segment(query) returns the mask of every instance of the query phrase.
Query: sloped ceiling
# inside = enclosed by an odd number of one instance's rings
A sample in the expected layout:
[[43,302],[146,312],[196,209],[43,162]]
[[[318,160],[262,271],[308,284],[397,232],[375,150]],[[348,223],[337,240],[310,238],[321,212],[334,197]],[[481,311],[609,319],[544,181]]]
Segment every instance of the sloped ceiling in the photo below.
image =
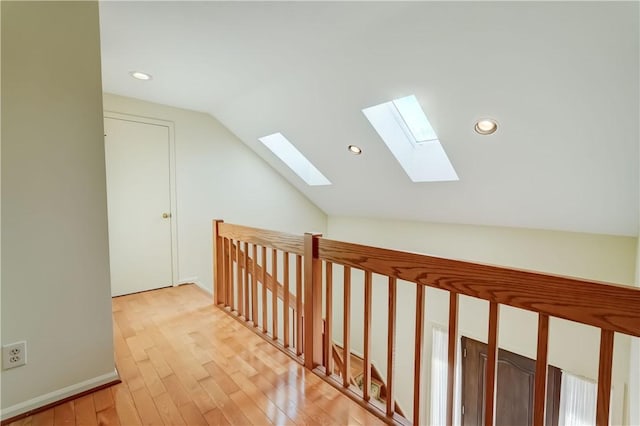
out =
[[[288,2],[104,2],[100,5],[104,91],[211,113],[328,214],[549,229],[637,236],[639,179],[639,3],[549,2],[410,2],[340,3]],[[364,108],[414,93],[426,112],[458,174],[459,182],[412,183],[360,111]],[[332,186],[310,188],[259,143],[259,137],[281,131],[332,181]],[[492,136],[479,136],[472,131],[475,120],[486,115],[498,119],[500,130]],[[127,75],[132,69],[152,73],[153,80],[142,83]],[[346,151],[349,144],[358,144],[365,152],[357,157]]]

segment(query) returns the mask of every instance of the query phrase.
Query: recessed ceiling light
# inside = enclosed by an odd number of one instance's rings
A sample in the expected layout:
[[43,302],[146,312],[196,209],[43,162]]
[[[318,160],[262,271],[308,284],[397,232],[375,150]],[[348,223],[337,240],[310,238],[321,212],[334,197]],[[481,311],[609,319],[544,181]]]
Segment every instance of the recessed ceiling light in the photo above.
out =
[[478,134],[485,135],[489,135],[495,133],[497,129],[498,125],[496,121],[492,119],[484,118],[486,119],[481,119],[476,122],[474,129]]
[[135,79],[147,81],[145,80],[149,80],[153,77],[151,75],[143,72],[138,71],[134,71],[129,74]]
[[354,154],[357,155],[361,154],[362,152],[361,148],[360,148],[357,146],[353,145],[349,145],[348,148],[349,151]]

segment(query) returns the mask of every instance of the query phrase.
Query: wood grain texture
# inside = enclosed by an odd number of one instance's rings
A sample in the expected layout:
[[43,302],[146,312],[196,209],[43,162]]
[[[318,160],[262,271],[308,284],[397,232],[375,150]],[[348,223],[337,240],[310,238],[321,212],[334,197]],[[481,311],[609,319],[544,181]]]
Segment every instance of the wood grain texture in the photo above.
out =
[[549,318],[547,315],[539,314],[538,323],[537,348],[535,381],[534,386],[534,401],[533,426],[544,426],[545,422],[545,411],[547,384],[548,352]]
[[322,276],[321,262],[317,257],[317,247],[319,234],[314,234],[306,233],[304,237],[304,250],[306,254],[304,258],[304,346],[305,366],[311,370],[322,363],[322,288],[321,284]]
[[248,227],[226,223],[219,224],[219,234],[227,238],[240,240],[265,247],[302,255],[304,254],[304,236],[287,233]]
[[447,424],[452,425],[454,419],[455,403],[454,396],[455,374],[457,362],[458,326],[459,302],[459,294],[451,292],[449,296],[449,311],[448,334],[448,355],[447,378]]
[[214,291],[214,300],[216,304],[222,303],[222,290],[221,288],[223,280],[223,273],[221,268],[223,264],[222,238],[219,235],[219,225],[224,220],[216,219],[212,221],[213,260],[212,260],[214,283],[213,287]]
[[396,319],[397,297],[397,282],[395,278],[390,277],[388,287],[388,325],[387,348],[387,367],[386,390],[386,415],[390,417],[394,415],[395,399],[394,368],[395,364],[396,338]]
[[486,366],[485,397],[485,415],[484,424],[488,426],[493,426],[495,422],[496,391],[497,389],[498,332],[499,316],[499,304],[492,302],[490,304],[489,316],[488,345]]
[[296,338],[296,353],[299,357],[303,351],[303,319],[302,296],[303,292],[302,269],[302,255],[296,255],[296,264],[295,268],[296,284],[296,289],[295,314],[296,320],[295,324]]
[[321,259],[424,285],[520,308],[640,337],[640,288],[616,285],[514,269],[441,258],[393,250],[384,249],[320,238],[318,244],[318,254]]
[[[114,339],[116,346],[127,345],[127,338],[136,337],[144,351],[155,355],[137,361],[119,349],[116,361],[124,382],[93,394],[72,400],[63,405],[17,421],[11,425],[112,425],[133,426],[146,424],[174,426],[185,424],[191,426],[214,424],[264,425],[277,424],[301,425],[336,424],[385,424],[375,416],[268,343],[249,329],[250,325],[227,311],[214,306],[210,295],[193,285],[185,285],[114,298],[113,309],[126,315],[114,316],[114,329],[127,325],[135,331],[125,339]],[[162,376],[163,392],[155,394],[149,388],[157,388],[157,383],[148,384],[146,378]],[[156,374],[138,372],[150,367],[157,368]],[[121,372],[124,363],[133,367]],[[140,363],[146,364],[141,370]]]
[[[272,307],[271,305],[272,321],[272,336],[273,340],[278,340],[278,306],[277,302],[278,298],[277,293],[272,287],[271,295]],[[278,275],[278,252],[276,249],[272,249],[272,256],[271,275],[274,283],[277,283]]]
[[372,273],[368,271],[365,271],[364,280],[364,316],[363,320],[364,334],[363,351],[364,349],[363,378],[363,399],[368,402],[370,398],[371,382],[371,348],[372,344],[371,340],[372,312]]
[[415,330],[414,375],[413,422],[414,425],[420,425],[420,413],[421,409],[420,405],[421,391],[422,360],[423,348],[425,309],[425,287],[421,285],[416,285],[416,311]]
[[[236,280],[237,302],[237,311],[239,316],[244,316],[244,284],[243,280],[244,276],[242,269],[243,260],[237,257],[236,258],[236,276],[235,274]],[[235,250],[236,254],[240,249],[241,245],[241,241],[236,241]]]
[[258,319],[258,302],[257,293],[258,289],[257,285],[258,279],[259,274],[256,267],[257,261],[257,245],[252,244],[252,260],[248,263],[251,270],[251,320],[256,327]]
[[261,250],[261,280],[262,284],[261,288],[262,322],[262,332],[266,334],[267,332],[267,268],[267,247],[262,245]]
[[228,254],[229,252],[228,263],[229,263],[228,268],[227,282],[228,286],[227,295],[227,303],[231,310],[235,310],[234,297],[234,283],[235,283],[233,266],[234,262],[233,256],[231,255],[234,249],[234,242],[232,239],[228,239]]
[[326,305],[325,320],[324,345],[325,353],[324,357],[326,374],[331,375],[333,371],[333,336],[332,332],[333,322],[333,288],[332,281],[333,275],[332,264],[327,261],[325,276],[326,284],[325,307]]
[[610,330],[601,330],[600,346],[599,367],[597,389],[597,399],[596,426],[607,426],[609,423],[610,399],[611,395],[611,381],[613,354],[614,336],[614,332]]
[[283,281],[283,334],[284,332],[283,341],[284,348],[288,348],[290,345],[290,315],[291,297],[289,285],[290,275],[290,267],[289,262],[290,254],[287,252],[283,252],[283,274],[284,272]]
[[350,321],[351,317],[351,268],[347,266],[344,267],[343,284],[344,293],[343,300],[343,344],[344,348],[343,355],[344,364],[343,373],[343,385],[346,389],[350,385],[351,371],[350,357],[351,351],[350,347],[351,333]]
[[244,275],[243,279],[244,299],[244,308],[243,310],[246,320],[250,320],[250,293],[249,276],[248,257],[249,250],[248,243],[244,241],[243,246],[243,252],[246,255],[242,257],[242,268]]

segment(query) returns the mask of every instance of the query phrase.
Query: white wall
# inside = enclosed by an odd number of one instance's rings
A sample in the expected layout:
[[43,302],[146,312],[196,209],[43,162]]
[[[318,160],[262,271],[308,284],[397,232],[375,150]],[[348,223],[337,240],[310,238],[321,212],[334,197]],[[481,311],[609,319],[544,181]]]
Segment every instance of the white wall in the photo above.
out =
[[112,338],[102,113],[98,2],[12,2],[2,1],[2,57],[2,312],[1,317],[2,345],[24,339],[28,345],[28,365],[2,372],[2,419],[115,379]]
[[[634,337],[631,341],[629,363],[629,396],[628,400],[629,414],[629,424],[635,426],[640,426],[640,338]],[[637,249],[636,271],[635,284],[640,287],[640,239],[639,237]]]
[[[331,238],[458,259],[474,261],[626,284],[633,284],[636,247],[636,238],[534,230],[382,220],[329,216],[328,235]],[[596,379],[599,345],[599,331],[558,319],[551,321],[549,356],[550,364],[591,379]],[[415,297],[415,286],[402,282],[398,287],[397,363],[398,399],[405,412],[411,413],[413,376],[412,371],[414,339]],[[536,349],[537,316],[530,312],[502,306],[500,325],[500,347],[535,359]],[[373,358],[378,368],[386,374],[387,292],[386,280],[374,277]],[[447,326],[448,293],[429,288],[426,297],[426,327],[424,352],[425,356],[423,384],[430,383],[428,372],[431,353],[431,326],[435,324]],[[464,297],[460,302],[460,333],[486,342],[488,310],[488,303]],[[625,385],[628,379],[629,339],[617,334],[615,344],[614,367],[614,424],[621,424]],[[352,315],[352,345],[357,351],[362,349],[362,280],[354,275]],[[334,280],[335,337],[339,342],[342,338],[342,323],[338,320],[342,315],[341,270],[337,270]],[[427,404],[422,405],[426,407],[422,415],[428,415]],[[428,388],[424,398],[428,402]]]
[[232,223],[297,233],[308,231],[325,232],[327,216],[209,114],[166,106],[110,94],[104,94],[104,110],[164,120],[173,122],[175,127],[178,254],[179,281],[194,281],[212,292],[211,237],[211,219],[219,218]]

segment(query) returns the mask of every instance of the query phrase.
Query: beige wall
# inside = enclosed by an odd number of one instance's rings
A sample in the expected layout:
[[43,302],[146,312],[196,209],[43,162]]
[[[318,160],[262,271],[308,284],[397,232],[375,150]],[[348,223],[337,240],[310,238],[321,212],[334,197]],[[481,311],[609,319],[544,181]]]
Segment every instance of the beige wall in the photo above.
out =
[[110,94],[104,94],[104,110],[174,122],[175,128],[175,143],[178,257],[179,281],[194,281],[210,291],[212,287],[211,264],[211,219],[220,218],[227,222],[297,233],[308,231],[325,232],[327,216],[280,175],[209,114],[176,108]]
[[97,2],[18,2],[2,1],[1,5],[2,57],[2,312],[1,317],[2,345],[24,339],[28,345],[27,365],[2,372],[2,419],[111,380],[116,377],[114,368],[109,279],[98,10]]
[[[507,228],[437,224],[329,216],[328,235],[331,238],[452,258],[628,284],[634,283],[636,248],[636,238]],[[575,374],[593,379],[597,377],[599,334],[597,330],[560,320],[551,320],[549,357],[550,363]],[[404,410],[411,412],[413,350],[405,350],[414,347],[415,286],[403,282],[398,288],[397,380],[403,384],[398,389],[398,398]],[[537,317],[530,312],[503,307],[501,311],[500,332],[500,347],[535,359]],[[380,370],[385,372],[386,358],[386,307],[387,297],[386,282],[382,279],[374,278],[373,359]],[[426,320],[424,382],[428,384],[431,352],[431,326],[447,324],[448,296],[445,292],[429,288],[426,297]],[[488,303],[463,297],[460,309],[460,333],[486,342],[488,310]],[[614,365],[614,424],[621,424],[625,385],[628,379],[629,339],[616,336]],[[352,315],[352,345],[357,351],[362,349],[362,280],[358,276],[354,281]],[[335,319],[342,317],[340,277],[336,276],[334,282],[338,284],[334,294]],[[334,331],[337,341],[342,339],[341,322],[336,322]]]

